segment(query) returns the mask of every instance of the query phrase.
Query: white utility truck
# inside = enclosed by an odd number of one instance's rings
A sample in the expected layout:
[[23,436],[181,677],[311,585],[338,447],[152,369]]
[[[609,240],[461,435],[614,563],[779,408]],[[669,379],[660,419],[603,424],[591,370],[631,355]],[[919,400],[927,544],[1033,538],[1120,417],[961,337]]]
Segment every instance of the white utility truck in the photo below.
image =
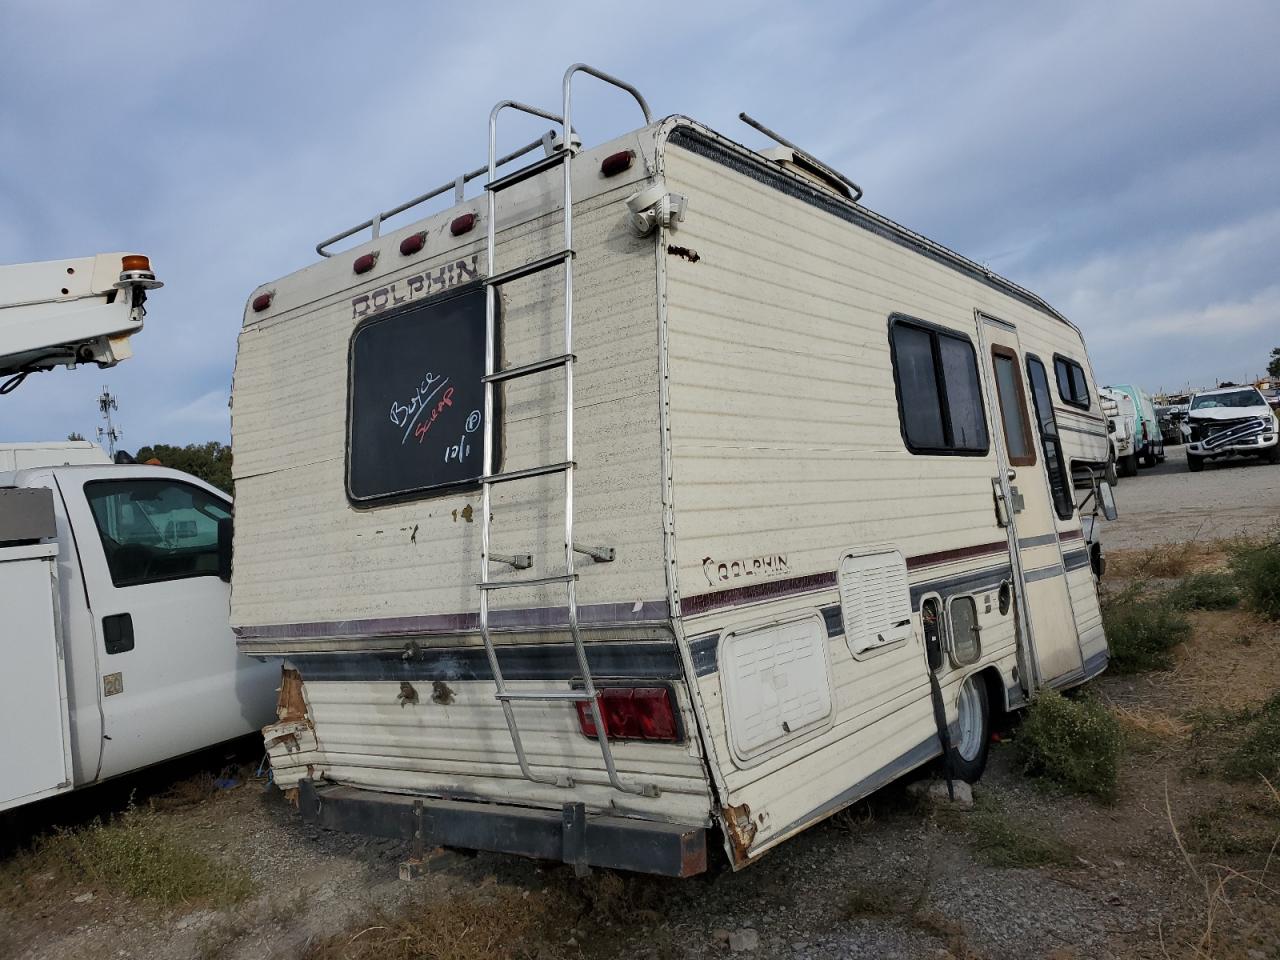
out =
[[[82,442],[0,445],[0,643],[6,692],[0,699],[0,810],[84,786],[248,733],[269,719],[279,668],[238,656],[228,622],[231,500],[196,477],[154,466],[113,464],[101,448]],[[88,362],[107,367],[130,355],[128,337],[142,327],[144,292],[159,285],[144,256],[114,255],[0,268],[0,376],[7,377],[0,392],[9,393],[31,372]]]
[[[1101,501],[1111,513],[1106,422],[1080,330],[1035,294],[866,208],[854,183],[790,143],[757,152],[683,116],[655,119],[636,89],[579,64],[565,74],[559,115],[503,100],[490,115],[489,165],[443,186],[454,205],[393,231],[378,228],[416,200],[366,221],[374,236],[275,281],[250,294],[238,347],[232,428],[237,494],[232,620],[245,653],[286,657],[277,721],[265,731],[275,776],[308,818],[328,826],[682,877],[706,869],[707,838],[720,835],[735,868],[908,771],[944,756],[954,778],[976,779],[985,764],[991,715],[1099,674],[1108,662],[1086,522]],[[569,87],[592,76],[614,84],[639,127],[591,149],[576,144]],[[526,149],[546,155],[503,176],[496,136],[521,109],[559,128]],[[466,197],[466,180],[486,175],[485,198]],[[1072,474],[1087,472],[1089,491],[1075,491]]]

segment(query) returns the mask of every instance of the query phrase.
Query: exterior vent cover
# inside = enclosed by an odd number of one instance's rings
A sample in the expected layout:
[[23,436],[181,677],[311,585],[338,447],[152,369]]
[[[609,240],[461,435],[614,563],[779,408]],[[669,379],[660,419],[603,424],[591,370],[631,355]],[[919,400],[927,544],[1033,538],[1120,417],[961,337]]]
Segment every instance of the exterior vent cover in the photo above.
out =
[[839,573],[839,590],[847,640],[851,653],[857,657],[886,648],[906,640],[913,635],[909,586],[905,559],[899,550],[884,550],[877,552],[846,555],[842,560]]

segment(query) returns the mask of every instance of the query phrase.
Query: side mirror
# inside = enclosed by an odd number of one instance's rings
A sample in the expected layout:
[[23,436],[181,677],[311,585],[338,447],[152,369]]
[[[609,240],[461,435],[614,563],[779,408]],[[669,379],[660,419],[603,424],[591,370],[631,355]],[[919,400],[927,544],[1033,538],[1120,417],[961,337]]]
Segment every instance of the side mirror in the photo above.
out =
[[230,583],[232,574],[232,560],[233,518],[223,518],[218,521],[217,532],[217,548],[218,576],[222,581]]
[[1109,521],[1115,521],[1118,515],[1111,485],[1105,482],[1098,483],[1098,497],[1105,519]]

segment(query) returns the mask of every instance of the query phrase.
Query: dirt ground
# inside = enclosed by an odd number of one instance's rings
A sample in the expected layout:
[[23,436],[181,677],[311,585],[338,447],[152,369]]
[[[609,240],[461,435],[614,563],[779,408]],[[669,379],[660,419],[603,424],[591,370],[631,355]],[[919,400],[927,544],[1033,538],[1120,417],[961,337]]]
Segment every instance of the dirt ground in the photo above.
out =
[[[214,784],[225,758],[204,758],[205,768],[174,767],[63,806],[28,811],[24,822],[0,821],[17,846],[54,825],[121,808],[131,788],[139,808],[157,807],[152,821],[181,844],[248,877],[248,898],[217,908],[204,901],[163,906],[110,889],[54,861],[23,873],[18,852],[0,864],[0,956],[54,960],[363,957],[362,944],[381,936],[385,957],[642,957],[656,960],[738,954],[806,960],[846,958],[1048,958],[1204,958],[1280,960],[1280,866],[1272,862],[1280,836],[1280,804],[1263,783],[1228,783],[1212,774],[1222,728],[1211,722],[1280,692],[1280,625],[1230,610],[1194,613],[1194,636],[1178,649],[1172,670],[1127,677],[1103,676],[1091,688],[1120,720],[1127,734],[1116,803],[1107,804],[1054,790],[1024,776],[1015,760],[1016,720],[1005,724],[969,813],[915,799],[901,782],[807,832],[738,874],[719,864],[705,876],[686,881],[625,877],[598,871],[580,880],[563,866],[494,855],[439,851],[423,879],[404,883],[396,875],[407,846],[309,829],[240,755],[233,783]],[[1133,576],[1169,531],[1209,539],[1190,512],[1214,500],[1214,536],[1234,534],[1256,522],[1261,509],[1280,519],[1280,467],[1215,468],[1192,476],[1169,464],[1120,485],[1122,518],[1107,528],[1108,538],[1129,548],[1113,555],[1114,576]],[[1013,861],[990,856],[992,829],[1034,837],[1044,848],[1018,866],[1022,840],[1013,843]],[[1222,557],[1211,548],[1198,551],[1191,565],[1212,568]],[[1253,492],[1236,499],[1243,477]]]

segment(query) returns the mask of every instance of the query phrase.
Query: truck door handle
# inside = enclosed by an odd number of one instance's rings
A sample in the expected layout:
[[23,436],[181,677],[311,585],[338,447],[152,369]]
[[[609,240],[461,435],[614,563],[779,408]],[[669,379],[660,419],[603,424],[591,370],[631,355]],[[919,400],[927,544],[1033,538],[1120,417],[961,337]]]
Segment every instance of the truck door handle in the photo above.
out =
[[104,617],[102,622],[105,651],[108,655],[131,651],[134,647],[134,632],[130,613],[121,613]]

